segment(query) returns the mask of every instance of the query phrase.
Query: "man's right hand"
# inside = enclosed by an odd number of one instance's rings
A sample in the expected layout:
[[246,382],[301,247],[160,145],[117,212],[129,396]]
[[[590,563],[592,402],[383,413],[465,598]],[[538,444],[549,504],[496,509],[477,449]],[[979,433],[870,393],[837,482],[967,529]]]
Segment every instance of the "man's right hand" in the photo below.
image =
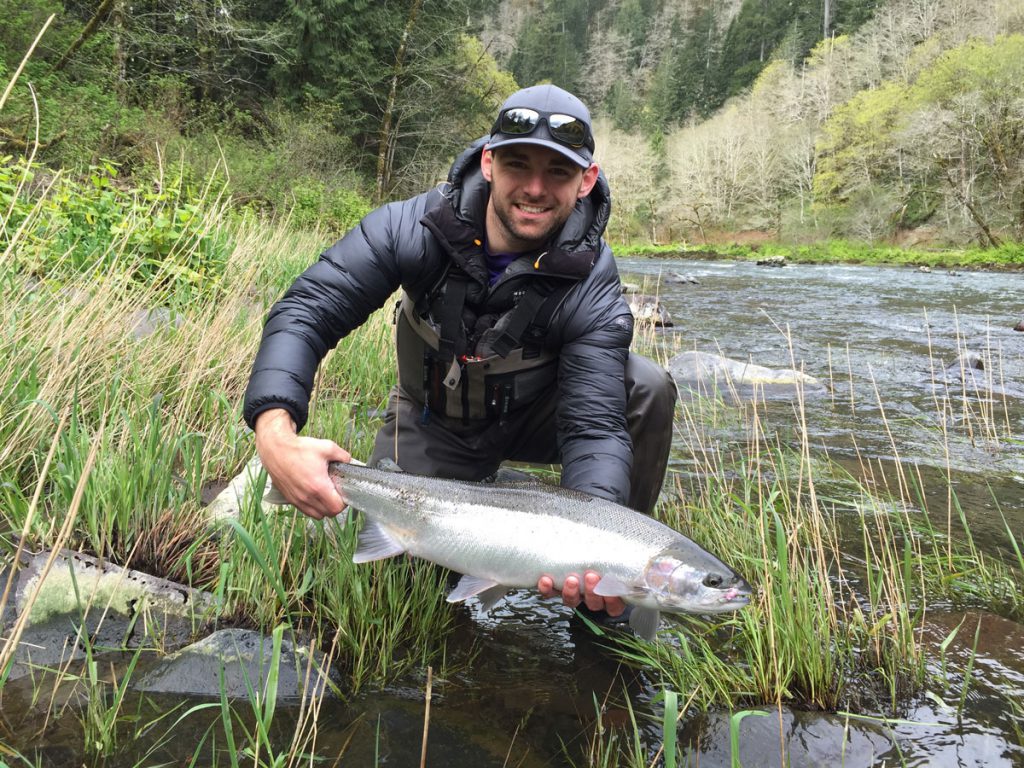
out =
[[274,488],[303,513],[315,519],[336,516],[344,510],[346,505],[327,473],[328,463],[332,461],[350,462],[351,455],[331,440],[299,436],[290,414],[285,409],[271,409],[260,414],[255,423],[256,447],[262,463],[271,478]]

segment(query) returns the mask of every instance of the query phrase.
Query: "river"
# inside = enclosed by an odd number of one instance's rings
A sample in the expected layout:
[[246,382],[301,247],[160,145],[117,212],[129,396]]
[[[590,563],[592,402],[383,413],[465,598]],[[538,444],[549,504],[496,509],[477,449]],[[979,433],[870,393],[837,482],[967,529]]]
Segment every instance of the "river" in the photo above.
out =
[[[885,476],[910,467],[925,480],[924,507],[943,526],[948,508],[947,481],[952,484],[980,549],[997,558],[1011,555],[1001,512],[1018,539],[1024,531],[1024,336],[1011,328],[1024,317],[1024,274],[857,266],[758,266],[750,262],[659,260],[621,261],[623,276],[657,294],[675,322],[672,327],[643,332],[648,343],[668,354],[685,350],[706,351],[775,368],[796,366],[829,386],[827,394],[805,400],[802,416],[788,399],[763,404],[765,423],[785,441],[799,437],[798,420],[805,421],[812,452],[827,455],[856,475],[869,468]],[[471,604],[459,608],[457,627],[448,644],[449,674],[433,680],[426,765],[466,768],[584,765],[583,753],[594,732],[595,712],[602,708],[609,734],[631,739],[629,701],[648,744],[657,745],[659,729],[650,719],[657,680],[621,665],[568,610],[524,590],[501,602],[488,616]],[[728,712],[685,718],[679,733],[688,766],[732,766],[735,756],[745,768],[779,766],[785,758],[791,766],[1024,766],[1024,626],[987,611],[932,610],[928,642],[934,650],[962,619],[966,627],[947,651],[949,668],[964,669],[980,621],[972,685],[960,717],[949,705],[949,691],[930,691],[908,702],[899,720],[859,720],[831,714],[767,709],[768,717],[746,717],[740,728],[739,755],[731,754]],[[320,706],[315,751],[327,764],[418,766],[424,725],[424,672],[345,703],[327,699]],[[157,746],[146,764],[188,764],[188,754],[221,715],[198,707],[186,723],[194,731]],[[723,419],[710,436],[721,450],[741,449],[748,436],[742,419]],[[37,757],[41,765],[71,765],[77,752],[58,738]],[[698,476],[700,467],[681,438],[669,470],[682,478]],[[274,724],[286,743],[301,711],[280,701]],[[161,711],[197,702],[146,700],[136,705]],[[963,377],[954,362],[963,354],[982,366]],[[6,696],[4,707],[34,706]],[[74,745],[81,732],[70,729],[67,743]]]

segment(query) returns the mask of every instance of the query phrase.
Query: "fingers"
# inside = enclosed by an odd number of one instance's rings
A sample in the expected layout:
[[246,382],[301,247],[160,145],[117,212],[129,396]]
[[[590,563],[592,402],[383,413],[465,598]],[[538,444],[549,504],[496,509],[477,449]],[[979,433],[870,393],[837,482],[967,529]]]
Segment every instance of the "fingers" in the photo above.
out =
[[269,474],[276,489],[301,512],[314,519],[337,516],[345,509],[346,503],[328,472],[328,462],[333,461],[349,462],[352,456],[333,441],[296,435],[291,420],[286,422],[287,412],[279,411],[257,421],[257,448],[264,466]]
[[[582,583],[578,574],[573,573],[566,576],[561,591],[562,601],[564,605],[575,608],[582,603],[591,611],[605,611],[611,616],[619,616],[625,611],[625,604],[620,598],[597,595],[594,591],[601,578],[600,574],[592,570],[584,572]],[[549,576],[542,576],[538,582],[538,589],[546,599],[558,595],[559,591],[555,589],[553,579]]]
[[538,582],[538,591],[546,598],[551,598],[558,594],[557,590],[554,589],[553,580],[550,576],[542,576]]

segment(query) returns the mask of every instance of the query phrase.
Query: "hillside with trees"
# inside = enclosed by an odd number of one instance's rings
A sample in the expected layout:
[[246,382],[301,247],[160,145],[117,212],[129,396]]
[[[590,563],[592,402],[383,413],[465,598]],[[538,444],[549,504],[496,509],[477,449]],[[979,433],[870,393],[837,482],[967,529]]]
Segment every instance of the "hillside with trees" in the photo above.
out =
[[372,3],[365,0],[305,0],[204,3],[197,0],[0,1],[0,83],[10,80],[40,29],[54,16],[0,113],[0,153],[8,164],[28,160],[83,179],[102,166],[122,185],[169,175],[197,189],[216,178],[235,207],[260,214],[289,215],[295,224],[342,231],[374,202],[406,196],[437,182],[460,146],[487,131],[498,103],[516,87],[548,79],[578,92],[591,106],[598,125],[599,158],[613,186],[615,211],[608,233],[619,242],[703,241],[741,236],[803,242],[836,237],[875,242],[995,245],[1024,238],[1024,12],[1018,0],[455,0]]

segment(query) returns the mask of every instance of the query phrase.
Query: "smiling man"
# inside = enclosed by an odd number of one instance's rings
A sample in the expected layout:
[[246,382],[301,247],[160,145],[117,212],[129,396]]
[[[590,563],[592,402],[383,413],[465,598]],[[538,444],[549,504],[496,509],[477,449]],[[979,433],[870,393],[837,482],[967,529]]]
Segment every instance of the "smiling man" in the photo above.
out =
[[[302,436],[316,369],[327,352],[401,288],[404,294],[396,318],[398,377],[369,463],[390,459],[410,473],[477,481],[493,475],[504,460],[562,464],[561,484],[649,512],[657,500],[668,459],[676,394],[671,378],[660,365],[629,352],[633,326],[611,250],[602,237],[611,210],[607,182],[593,159],[594,141],[589,112],[579,99],[554,85],[539,85],[514,93],[502,106],[490,135],[477,141],[457,158],[443,187],[375,210],[308,268],[270,311],[246,394],[244,416],[256,433],[257,450],[278,491],[313,518],[337,515],[345,506],[326,473],[328,461],[350,461],[350,454],[331,440]],[[599,575],[590,572],[565,580],[562,601],[618,615],[625,609],[621,601],[592,594]],[[555,594],[546,576],[537,586],[545,595]]]

